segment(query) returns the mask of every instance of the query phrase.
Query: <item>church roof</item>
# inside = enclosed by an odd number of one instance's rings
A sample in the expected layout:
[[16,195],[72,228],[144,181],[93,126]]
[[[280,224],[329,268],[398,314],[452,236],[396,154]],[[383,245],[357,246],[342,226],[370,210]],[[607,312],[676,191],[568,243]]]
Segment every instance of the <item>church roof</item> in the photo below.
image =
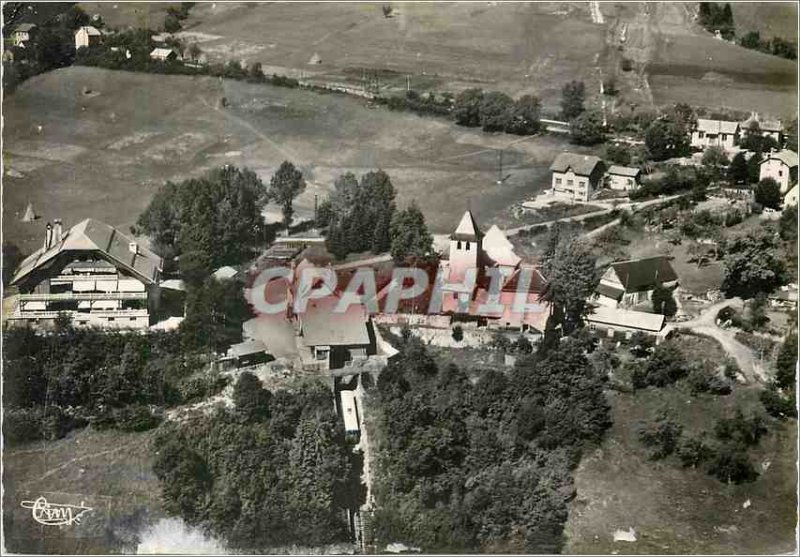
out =
[[478,241],[484,236],[470,210],[467,210],[462,217],[454,233],[451,235],[451,239],[465,241]]
[[515,267],[522,259],[514,253],[514,247],[505,234],[497,225],[493,225],[486,234],[482,242],[482,248],[491,261],[498,265]]

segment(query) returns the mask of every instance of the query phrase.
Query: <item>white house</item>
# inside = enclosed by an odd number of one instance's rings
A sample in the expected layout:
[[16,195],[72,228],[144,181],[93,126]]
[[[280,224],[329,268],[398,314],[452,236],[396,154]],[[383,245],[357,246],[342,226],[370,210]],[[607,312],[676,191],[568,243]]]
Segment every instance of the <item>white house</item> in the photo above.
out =
[[37,30],[37,25],[30,23],[23,23],[16,26],[13,31],[11,36],[12,42],[14,46],[20,46],[24,47],[26,43],[30,40]]
[[798,206],[798,195],[800,194],[797,183],[785,194],[783,202],[784,207],[794,206]]
[[627,339],[631,338],[634,333],[638,332],[657,337],[664,326],[665,320],[664,315],[599,306],[587,314],[585,319],[591,331],[603,332],[610,338],[623,336]]
[[656,256],[642,259],[623,261],[612,263],[603,275],[596,289],[594,301],[602,306],[614,308],[639,304],[651,299],[653,291],[657,286],[671,287],[676,285],[678,278],[668,259],[664,256]]
[[603,161],[599,157],[588,155],[583,155],[572,153],[560,153],[549,168],[552,172],[552,193],[564,195],[575,201],[585,202],[594,197],[602,185],[602,181],[605,168]]
[[740,124],[737,122],[703,119],[698,119],[691,135],[691,146],[696,148],[703,149],[714,146],[721,147],[726,150],[733,150],[738,143],[740,131]]
[[159,47],[154,49],[150,54],[150,59],[164,62],[168,61],[179,60],[182,58],[179,54],[175,49],[171,48],[163,48]]
[[48,223],[42,247],[22,262],[11,282],[18,290],[13,311],[8,318],[11,322],[50,326],[59,315],[65,314],[71,317],[74,326],[95,326],[105,328],[144,329],[150,326],[150,311],[157,306],[159,299],[159,280],[163,263],[160,257],[115,228],[93,219],[86,219],[64,233],[60,221],[55,221],[55,226]]
[[792,151],[784,149],[780,151],[770,153],[761,161],[759,179],[772,178],[781,186],[781,193],[787,193],[791,185],[797,183],[798,154]]
[[611,190],[628,191],[637,189],[640,184],[641,170],[637,168],[614,165],[611,165],[606,173],[606,184]]
[[75,33],[75,46],[76,50],[82,47],[88,47],[100,44],[102,37],[101,32],[96,28],[92,26],[81,26]]

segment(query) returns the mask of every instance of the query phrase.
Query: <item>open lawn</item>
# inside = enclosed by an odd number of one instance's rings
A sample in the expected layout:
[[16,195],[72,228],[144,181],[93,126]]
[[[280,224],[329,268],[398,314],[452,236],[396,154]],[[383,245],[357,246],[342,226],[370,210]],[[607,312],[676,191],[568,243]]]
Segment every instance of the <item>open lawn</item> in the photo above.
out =
[[[141,530],[164,516],[160,502],[160,487],[151,467],[153,433],[125,433],[117,431],[98,432],[88,428],[71,432],[66,438],[57,441],[32,443],[4,450],[3,462],[5,550],[17,553],[100,553],[135,552]],[[79,524],[57,528],[38,525],[32,518],[31,510],[21,507],[21,501],[36,499],[43,495],[49,503],[81,505],[94,509],[82,516]]]
[[[566,529],[567,543],[564,553],[678,554],[682,553],[763,554],[793,552],[795,547],[796,503],[796,422],[770,422],[770,431],[749,454],[760,475],[754,483],[727,486],[701,470],[683,469],[675,457],[656,462],[648,460],[647,451],[637,439],[638,422],[652,420],[660,409],[666,406],[688,435],[710,430],[715,420],[740,406],[746,411],[760,409],[758,398],[759,387],[736,387],[731,395],[693,397],[683,386],[659,389],[652,388],[634,393],[612,393],[610,397],[614,424],[600,447],[585,456],[576,473],[577,498],[572,502]],[[634,542],[613,542],[614,531],[633,528],[638,539]]]
[[[67,227],[90,216],[127,230],[164,182],[198,175],[213,166],[227,163],[252,167],[266,183],[282,160],[290,159],[302,169],[309,186],[296,203],[298,217],[312,216],[315,194],[324,199],[338,174],[349,171],[360,174],[380,167],[389,173],[398,192],[400,207],[416,198],[434,232],[450,232],[469,203],[482,224],[515,224],[507,208],[536,194],[549,184],[549,164],[563,150],[588,151],[571,145],[563,138],[551,136],[523,138],[459,127],[447,121],[367,107],[366,101],[355,98],[203,77],[171,76],[108,71],[95,68],[71,67],[32,78],[6,99],[4,136],[5,186],[5,237],[29,252],[39,246],[44,221],[62,217]],[[42,219],[31,224],[19,221],[29,200]],[[498,149],[504,148],[503,171],[511,176],[501,185],[496,185]],[[228,107],[219,107],[224,96]]]

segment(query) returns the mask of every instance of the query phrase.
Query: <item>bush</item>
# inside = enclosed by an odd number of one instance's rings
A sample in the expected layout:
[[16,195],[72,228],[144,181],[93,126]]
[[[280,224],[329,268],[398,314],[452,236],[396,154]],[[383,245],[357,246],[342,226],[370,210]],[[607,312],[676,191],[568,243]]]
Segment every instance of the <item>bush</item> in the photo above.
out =
[[685,439],[681,442],[677,453],[683,467],[690,468],[695,468],[710,459],[714,453],[711,447],[709,447],[702,438],[689,438]]
[[201,373],[193,375],[182,380],[177,387],[181,400],[187,403],[193,402],[207,398],[221,392],[229,382],[230,378],[217,372],[210,373]]
[[644,366],[637,367],[633,372],[632,381],[635,389],[641,389],[650,386],[662,387],[674,383],[688,374],[688,364],[678,348],[673,342],[665,342],[655,348],[653,353]]
[[758,476],[758,474],[747,455],[740,447],[725,445],[717,450],[709,466],[708,472],[716,477],[722,482],[738,484],[754,481]]
[[719,419],[714,426],[714,432],[717,438],[723,441],[736,443],[745,446],[753,446],[757,444],[762,436],[768,431],[763,417],[757,414],[747,417],[743,413],[738,407],[733,417],[727,417]]
[[781,419],[797,417],[796,400],[793,389],[789,396],[784,396],[773,386],[771,386],[760,393],[760,399],[766,411],[770,416]]
[[49,406],[46,410],[42,407],[28,408],[3,408],[3,441],[10,446],[33,441],[48,440],[55,440],[63,437],[71,430],[85,425],[86,421],[81,418],[67,415],[59,406]]
[[698,365],[693,367],[687,379],[689,385],[691,390],[692,394],[707,393],[718,395],[726,395],[731,393],[731,385],[726,381],[714,374],[709,372],[701,365]]
[[665,458],[673,453],[677,449],[682,430],[682,426],[671,419],[665,411],[659,414],[654,422],[640,426],[638,432],[638,436],[641,443],[650,449],[649,458],[652,460],[659,460]]
[[135,431],[137,432],[149,430],[157,426],[163,420],[162,416],[151,411],[147,406],[141,405],[130,405],[114,411],[114,420],[117,429],[130,432]]
[[460,325],[456,325],[452,330],[452,337],[456,342],[460,342],[462,341],[464,336],[462,327]]

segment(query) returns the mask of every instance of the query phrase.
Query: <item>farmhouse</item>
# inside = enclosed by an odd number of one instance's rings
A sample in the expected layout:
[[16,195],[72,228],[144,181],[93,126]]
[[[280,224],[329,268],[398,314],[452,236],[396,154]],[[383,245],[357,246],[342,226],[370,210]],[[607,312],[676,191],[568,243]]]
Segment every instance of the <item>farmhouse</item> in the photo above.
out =
[[611,190],[628,191],[637,189],[640,184],[641,170],[637,168],[613,165],[608,168],[606,175],[606,184]]
[[629,340],[635,332],[640,332],[652,336],[657,336],[664,326],[665,320],[664,315],[633,311],[609,307],[599,306],[585,317],[591,331],[604,331],[608,337],[621,340],[621,336]]
[[[549,304],[542,302],[540,298],[544,283],[544,278],[535,266],[523,263],[521,258],[514,253],[513,246],[501,229],[494,225],[484,236],[471,211],[466,211],[450,238],[449,259],[440,262],[440,273],[444,280],[442,286],[442,313],[453,315],[460,319],[473,319],[491,328],[513,329],[519,331],[542,332],[549,313]],[[528,311],[515,311],[514,302],[518,286],[528,306]],[[498,290],[492,291],[492,273],[501,276]],[[470,283],[467,276],[470,269],[474,269],[474,283]],[[489,309],[487,302],[491,302],[497,306]]]
[[82,47],[88,47],[100,44],[102,37],[101,32],[96,28],[92,26],[81,26],[75,33],[75,46],[76,50]]
[[602,180],[605,169],[605,165],[599,157],[572,153],[560,153],[549,168],[552,172],[552,190],[554,194],[566,195],[574,201],[586,202],[594,196],[602,185]]
[[784,149],[780,151],[772,152],[761,161],[759,179],[772,178],[780,185],[781,193],[787,193],[791,185],[797,183],[798,155],[793,151]]
[[153,50],[150,54],[150,58],[153,60],[165,62],[170,61],[180,60],[181,58],[177,51],[172,48],[164,48],[158,47]]
[[783,202],[784,207],[794,206],[798,206],[798,198],[799,192],[797,183],[785,194]]
[[105,328],[147,328],[150,324],[150,311],[157,306],[159,298],[158,282],[162,269],[162,258],[113,227],[93,219],[86,219],[63,234],[61,221],[47,225],[43,246],[23,261],[10,283],[19,290],[14,309],[10,319],[19,323],[25,322],[46,325],[52,324],[60,314],[70,316],[74,326],[95,326]]
[[737,122],[703,119],[698,119],[691,135],[691,146],[696,148],[703,149],[714,146],[720,147],[726,150],[732,150],[739,142],[740,124]]
[[769,137],[775,140],[778,145],[781,144],[783,136],[783,126],[781,122],[776,120],[761,120],[757,112],[753,112],[749,118],[741,123],[741,130],[748,130],[753,129],[756,125],[763,137]]
[[30,23],[23,23],[16,26],[11,34],[12,44],[19,47],[25,47],[25,43],[31,40],[37,29],[37,25]]
[[602,276],[595,293],[595,301],[602,306],[613,308],[635,305],[651,299],[653,290],[659,285],[666,287],[676,286],[678,278],[669,261],[665,256],[657,256],[648,258],[612,263],[608,270]]

